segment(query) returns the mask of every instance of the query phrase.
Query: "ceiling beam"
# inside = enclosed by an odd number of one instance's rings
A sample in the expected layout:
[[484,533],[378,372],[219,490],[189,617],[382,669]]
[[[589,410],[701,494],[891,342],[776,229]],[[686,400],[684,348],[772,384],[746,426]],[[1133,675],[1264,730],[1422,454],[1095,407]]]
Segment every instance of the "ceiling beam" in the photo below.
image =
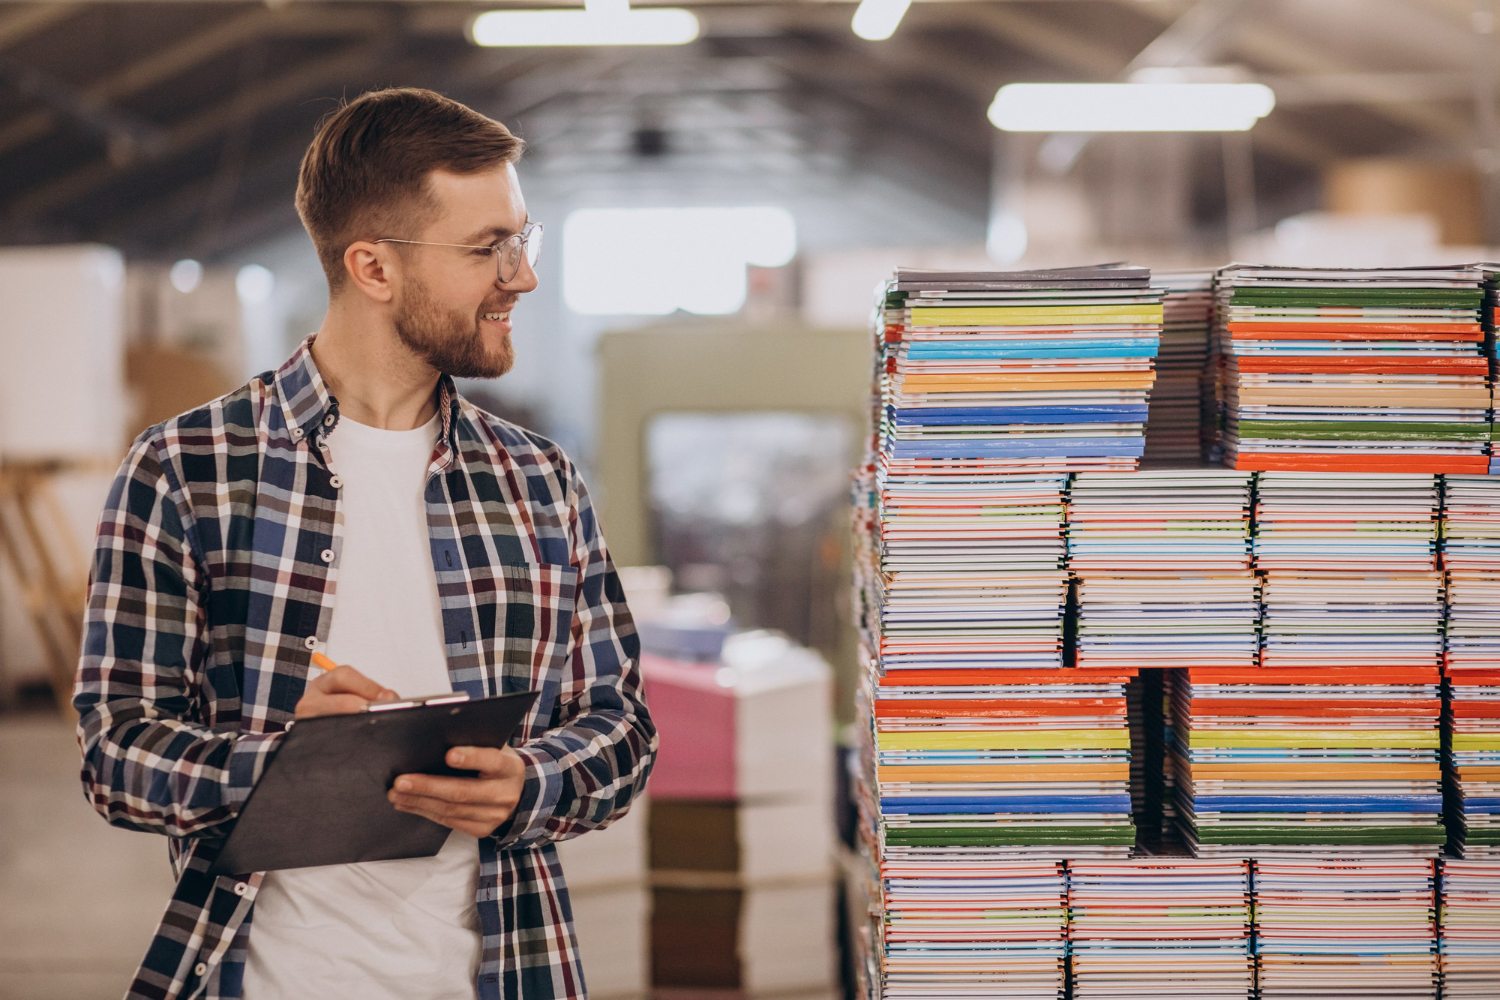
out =
[[[303,96],[330,83],[344,83],[352,79],[363,79],[375,71],[384,72],[388,67],[388,57],[396,39],[392,32],[380,32],[372,39],[349,45],[333,54],[312,61],[291,72],[246,89],[227,102],[214,105],[169,128],[153,156],[135,167],[180,156],[217,136],[231,126],[253,118],[268,109]],[[8,222],[24,227],[63,205],[86,196],[122,176],[125,171],[102,158],[17,197],[4,207]]]
[[1048,19],[1009,6],[973,3],[960,5],[953,10],[954,15],[1009,43],[1087,80],[1105,80],[1117,78],[1134,54],[1091,40],[1072,28],[1060,25]]
[[[1348,65],[1333,58],[1327,49],[1291,33],[1278,30],[1270,18],[1245,18],[1239,20],[1224,39],[1224,51],[1228,54],[1237,54],[1249,63],[1252,70],[1310,75],[1358,72],[1362,67]],[[1465,149],[1473,142],[1473,125],[1467,118],[1432,104],[1402,103],[1369,103],[1369,112],[1405,128]],[[1145,16],[1169,21],[1174,15],[1154,5],[1125,1],[1129,7]]]
[[0,49],[8,48],[72,16],[79,9],[77,4],[56,0],[56,2],[39,2],[21,5],[12,12],[0,18]]
[[63,118],[78,124],[104,141],[111,159],[120,162],[128,161],[154,148],[161,139],[160,130],[153,124],[96,100],[72,85],[33,66],[0,54],[0,79],[9,82],[12,87],[48,107],[52,118]]
[[[297,6],[287,7],[259,7],[222,21],[130,63],[112,75],[82,90],[82,96],[94,104],[108,104],[133,96],[258,37],[280,33],[337,32],[343,34],[363,34],[388,23],[384,17],[373,22],[366,12],[355,10],[346,12]],[[0,155],[49,134],[59,123],[59,116],[50,110],[38,110],[0,128]]]

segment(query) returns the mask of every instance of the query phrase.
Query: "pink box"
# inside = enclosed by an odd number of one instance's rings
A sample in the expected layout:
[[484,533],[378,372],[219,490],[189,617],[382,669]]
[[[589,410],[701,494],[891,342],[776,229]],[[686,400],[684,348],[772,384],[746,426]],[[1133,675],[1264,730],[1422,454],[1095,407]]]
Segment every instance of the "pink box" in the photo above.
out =
[[830,668],[818,654],[782,639],[755,633],[730,639],[723,664],[683,663],[647,654],[641,660],[646,702],[660,734],[659,751],[648,789],[656,800],[736,801],[764,796],[829,797],[832,793],[833,749]]

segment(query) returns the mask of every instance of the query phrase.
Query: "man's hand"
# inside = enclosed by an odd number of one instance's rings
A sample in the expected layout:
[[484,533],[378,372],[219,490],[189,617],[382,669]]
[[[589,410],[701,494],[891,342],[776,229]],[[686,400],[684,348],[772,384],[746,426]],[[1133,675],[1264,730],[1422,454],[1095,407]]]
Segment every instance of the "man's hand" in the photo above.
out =
[[385,688],[350,666],[340,666],[314,678],[307,684],[304,694],[295,707],[295,718],[299,720],[321,716],[352,713],[364,710],[370,703],[395,700],[398,696],[395,692]]
[[525,763],[513,748],[456,747],[447,752],[446,763],[452,767],[480,772],[475,778],[409,774],[398,777],[387,797],[399,811],[417,814],[444,826],[478,837],[488,836],[510,817],[520,799],[525,777]]

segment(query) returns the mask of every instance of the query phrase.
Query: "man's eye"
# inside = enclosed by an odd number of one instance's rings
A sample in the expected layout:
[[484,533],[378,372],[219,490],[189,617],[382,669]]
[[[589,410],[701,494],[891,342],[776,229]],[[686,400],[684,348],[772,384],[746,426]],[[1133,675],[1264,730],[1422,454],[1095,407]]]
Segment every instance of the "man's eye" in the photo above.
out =
[[472,251],[472,255],[480,257],[487,257],[493,254],[497,248],[496,246],[488,246],[486,247],[478,248]]

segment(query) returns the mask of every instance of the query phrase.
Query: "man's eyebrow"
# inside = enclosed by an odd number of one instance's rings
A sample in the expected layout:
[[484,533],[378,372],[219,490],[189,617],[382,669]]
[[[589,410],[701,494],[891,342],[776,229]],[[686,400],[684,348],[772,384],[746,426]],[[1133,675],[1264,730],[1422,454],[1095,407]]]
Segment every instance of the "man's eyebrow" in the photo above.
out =
[[[501,226],[494,226],[481,229],[465,238],[466,242],[479,246],[487,240],[495,241],[502,240],[513,235],[518,231]],[[528,218],[522,225],[523,230],[532,221]]]

